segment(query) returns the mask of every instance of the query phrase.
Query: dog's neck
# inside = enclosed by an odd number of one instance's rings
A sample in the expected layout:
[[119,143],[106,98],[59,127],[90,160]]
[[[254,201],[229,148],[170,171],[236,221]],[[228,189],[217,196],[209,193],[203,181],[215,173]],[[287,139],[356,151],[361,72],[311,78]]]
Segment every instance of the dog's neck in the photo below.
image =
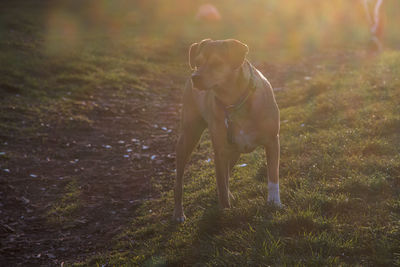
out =
[[226,106],[233,105],[237,103],[237,102],[244,94],[248,89],[250,79],[252,79],[250,69],[252,66],[246,59],[243,64],[238,68],[232,72],[232,75],[228,81],[228,82],[218,88],[218,90],[214,90],[215,96]]

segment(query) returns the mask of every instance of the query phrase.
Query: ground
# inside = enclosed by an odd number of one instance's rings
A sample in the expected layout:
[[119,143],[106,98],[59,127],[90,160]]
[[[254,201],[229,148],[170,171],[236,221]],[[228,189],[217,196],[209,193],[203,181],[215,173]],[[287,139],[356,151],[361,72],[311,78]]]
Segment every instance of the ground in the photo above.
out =
[[[74,104],[90,107],[90,111],[78,114],[91,121],[90,125],[81,125],[76,128],[66,129],[62,126],[53,126],[49,121],[36,132],[35,136],[7,138],[2,139],[5,156],[10,157],[2,171],[1,188],[2,215],[1,220],[3,241],[1,251],[6,264],[50,264],[60,263],[62,259],[83,259],[100,251],[106,250],[111,239],[117,234],[134,218],[136,207],[144,200],[157,197],[159,193],[153,189],[151,179],[170,179],[174,168],[173,134],[170,129],[175,129],[178,111],[177,96],[157,95],[151,93],[129,94],[123,98],[114,94],[99,91],[87,98],[74,100]],[[74,96],[66,95],[69,99]]]
[[[2,151],[6,151],[2,158],[1,200],[2,208],[2,254],[6,264],[58,264],[64,261],[72,262],[82,260],[105,251],[111,246],[113,238],[126,228],[136,216],[136,208],[146,200],[159,197],[161,191],[170,190],[174,180],[175,159],[174,148],[179,126],[180,99],[186,74],[182,73],[182,77],[174,81],[164,77],[144,92],[131,87],[115,90],[114,88],[98,87],[93,93],[75,95],[68,91],[56,98],[62,103],[57,103],[55,108],[50,108],[52,113],[44,115],[44,119],[38,121],[31,115],[19,110],[17,105],[32,103],[21,103],[20,89],[2,84],[2,94],[5,100],[2,108],[4,116],[12,116],[22,129],[15,133],[6,128],[9,124],[2,125],[11,134],[2,136]],[[284,69],[266,64],[264,67],[276,73],[271,79],[279,86],[284,76],[289,74],[288,66]],[[303,73],[300,66],[293,66],[289,73],[302,77]],[[68,114],[58,111],[59,107],[66,109]],[[32,97],[21,101],[32,102]],[[207,158],[213,157],[210,153]]]
[[[382,54],[369,54],[363,47],[318,49],[303,55],[277,47],[263,50],[264,41],[250,40],[249,58],[271,82],[281,111],[281,197],[285,206],[282,210],[268,205],[264,155],[262,149],[243,156],[235,169],[230,183],[234,199],[232,209],[220,211],[217,204],[212,148],[206,132],[194,152],[185,176],[184,203],[187,221],[179,225],[172,221],[175,147],[179,126],[180,102],[183,86],[190,72],[187,62],[187,47],[210,27],[222,35],[231,35],[224,27],[180,24],[180,17],[169,18],[185,35],[180,39],[175,31],[167,33],[143,34],[156,28],[133,28],[121,34],[115,21],[100,20],[95,23],[114,26],[101,31],[87,23],[85,35],[74,34],[73,16],[44,1],[40,6],[34,1],[1,4],[7,12],[0,19],[0,122],[0,266],[72,265],[77,266],[236,266],[293,266],[360,265],[383,266],[400,264],[400,141],[399,137],[400,127],[400,52],[388,47]],[[161,21],[165,18],[155,12],[150,4],[147,12]],[[293,22],[289,12],[286,16],[287,25]],[[242,37],[250,32],[244,28]]]

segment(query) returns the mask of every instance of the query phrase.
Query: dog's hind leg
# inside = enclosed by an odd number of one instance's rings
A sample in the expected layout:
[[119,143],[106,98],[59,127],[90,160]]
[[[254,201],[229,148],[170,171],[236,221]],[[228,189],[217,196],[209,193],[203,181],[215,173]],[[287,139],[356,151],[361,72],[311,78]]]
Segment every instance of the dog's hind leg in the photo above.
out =
[[186,219],[183,211],[183,181],[184,169],[187,162],[194,148],[198,142],[206,126],[205,122],[200,118],[190,122],[183,122],[180,135],[176,147],[176,178],[174,192],[175,204],[174,209],[174,213],[173,217],[175,221],[182,222]]
[[280,152],[279,135],[275,135],[277,136],[271,138],[268,143],[265,147],[266,156],[267,160],[268,184],[268,201],[278,206],[282,206],[280,199],[279,186],[279,162]]

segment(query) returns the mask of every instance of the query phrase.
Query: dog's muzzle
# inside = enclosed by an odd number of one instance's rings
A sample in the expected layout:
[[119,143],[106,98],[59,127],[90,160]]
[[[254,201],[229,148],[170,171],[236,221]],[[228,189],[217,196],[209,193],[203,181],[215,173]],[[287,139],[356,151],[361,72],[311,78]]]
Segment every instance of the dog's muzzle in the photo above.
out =
[[218,87],[218,85],[217,84],[209,86],[204,83],[203,78],[201,74],[193,73],[191,77],[192,82],[193,86],[199,90],[204,90],[204,91],[208,90],[217,89]]

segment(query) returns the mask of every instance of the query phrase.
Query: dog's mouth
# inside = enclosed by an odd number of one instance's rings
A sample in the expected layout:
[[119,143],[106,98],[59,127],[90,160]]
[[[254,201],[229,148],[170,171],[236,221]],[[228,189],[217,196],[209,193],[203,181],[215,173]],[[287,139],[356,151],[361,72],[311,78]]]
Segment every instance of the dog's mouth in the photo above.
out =
[[219,84],[214,81],[213,83],[212,83],[204,78],[203,75],[197,73],[193,73],[191,77],[192,82],[193,86],[194,87],[199,90],[207,91],[210,90],[216,90],[220,87]]

